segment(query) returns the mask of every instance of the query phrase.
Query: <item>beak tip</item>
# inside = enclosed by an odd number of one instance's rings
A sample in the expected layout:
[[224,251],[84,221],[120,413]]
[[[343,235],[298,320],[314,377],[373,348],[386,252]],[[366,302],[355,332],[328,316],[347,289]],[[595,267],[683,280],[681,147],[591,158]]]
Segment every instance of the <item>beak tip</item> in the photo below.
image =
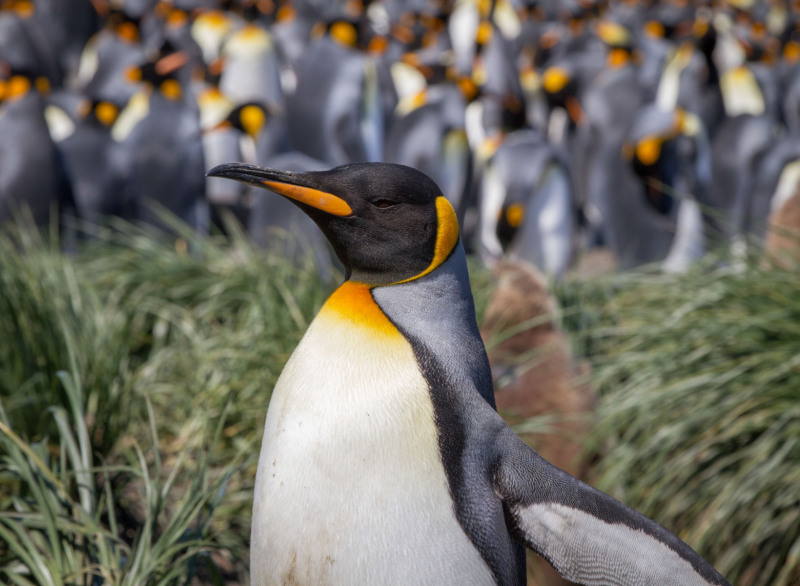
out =
[[242,173],[252,169],[255,166],[248,165],[241,163],[225,163],[216,166],[206,172],[206,177],[223,177],[235,179],[241,178]]
[[218,176],[218,173],[223,170],[224,165],[217,165],[211,169],[206,172],[205,176],[207,177],[211,177]]

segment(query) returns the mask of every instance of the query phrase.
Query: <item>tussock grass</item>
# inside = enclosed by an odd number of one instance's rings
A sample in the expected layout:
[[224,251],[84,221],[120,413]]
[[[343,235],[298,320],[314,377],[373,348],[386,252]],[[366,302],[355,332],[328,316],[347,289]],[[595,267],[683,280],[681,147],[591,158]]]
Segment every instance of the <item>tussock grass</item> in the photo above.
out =
[[[324,282],[310,259],[292,264],[278,255],[253,249],[233,225],[228,239],[199,239],[176,223],[171,238],[119,224],[96,230],[99,238],[67,256],[30,230],[0,234],[0,581],[28,584],[200,584],[245,583],[253,482],[268,396],[287,358],[338,278]],[[738,271],[707,265],[684,277],[641,272],[558,286],[563,320],[577,356],[589,358],[602,399],[591,446],[599,456],[592,482],[674,530],[737,584],[792,584],[800,581],[800,382],[800,279],[796,272],[766,269],[751,261]],[[472,262],[472,281],[479,314],[492,290],[492,275]]]
[[767,270],[751,260],[743,271],[706,264],[683,276],[647,274],[619,275],[607,281],[568,285],[562,299],[567,303],[565,323],[572,329],[577,347],[590,357],[601,400],[594,430],[594,447],[601,456],[593,477],[594,484],[672,529],[702,553],[735,584],[788,585],[800,581],[800,421],[800,274],[792,270]]
[[[157,434],[151,412],[152,442],[145,448],[135,444],[128,455],[129,462],[115,466],[94,467],[80,384],[70,372],[57,373],[68,399],[69,409],[60,406],[49,409],[59,429],[52,440],[57,441],[58,451],[50,450],[46,442],[28,443],[11,429],[6,414],[0,411],[0,443],[2,456],[0,475],[0,578],[4,583],[45,586],[67,584],[116,584],[125,585],[186,583],[205,566],[214,569],[209,553],[214,548],[209,521],[224,494],[224,489],[236,463],[231,463],[215,478],[210,477],[208,450],[193,454],[197,459],[189,472],[180,464],[173,466],[163,481]],[[114,493],[111,477],[128,476],[135,487],[144,513],[141,524],[135,527],[120,523],[117,508],[121,501]],[[168,510],[170,492],[179,481],[187,484],[181,499]],[[148,463],[145,450],[154,455],[153,463]]]
[[[0,401],[4,407],[0,472],[0,511],[8,511],[9,530],[19,535],[51,522],[56,525],[31,540],[26,551],[0,546],[0,573],[28,576],[34,583],[97,583],[101,574],[110,583],[185,583],[204,563],[203,581],[245,580],[252,485],[269,394],[283,365],[334,283],[322,282],[310,260],[291,265],[278,255],[253,249],[235,228],[230,239],[197,240],[190,231],[176,224],[176,237],[167,238],[129,225],[118,224],[95,232],[101,237],[71,255],[64,255],[30,229],[0,234]],[[89,534],[110,548],[100,559],[95,546],[70,549],[78,535]],[[207,448],[207,429],[222,420],[212,450]],[[77,503],[86,514],[62,527],[61,520],[73,514]],[[24,447],[38,450],[39,460],[32,460]],[[47,558],[40,576],[30,564],[39,564]],[[80,389],[80,402],[75,403],[72,385]],[[189,527],[197,536],[184,544]],[[29,493],[35,496],[21,500],[15,495]],[[38,511],[49,515],[32,522]],[[213,558],[199,552],[215,549]],[[60,484],[40,479],[61,478]]]
[[56,374],[62,370],[75,372],[86,386],[86,417],[92,421],[92,445],[105,453],[114,442],[120,430],[126,428],[130,409],[130,373],[126,340],[130,334],[129,324],[102,300],[97,289],[88,285],[75,262],[64,257],[35,231],[8,228],[0,238],[0,374],[0,396],[3,400],[12,428],[34,441],[54,432],[54,422],[47,410],[50,406],[67,404],[67,398]]
[[129,226],[120,225],[106,238],[113,246],[88,249],[82,259],[86,276],[101,286],[135,325],[136,342],[131,351],[144,359],[135,374],[135,389],[147,392],[157,413],[169,414],[159,424],[164,461],[173,462],[188,447],[194,446],[207,420],[215,420],[227,405],[228,415],[218,451],[213,454],[214,466],[222,466],[237,454],[243,454],[242,473],[232,478],[216,521],[220,540],[242,569],[246,566],[253,487],[264,420],[271,391],[285,363],[307,327],[336,282],[323,282],[310,257],[297,264],[287,262],[281,255],[254,249],[234,225],[229,226],[230,239],[197,239],[185,229],[177,241],[165,241]]

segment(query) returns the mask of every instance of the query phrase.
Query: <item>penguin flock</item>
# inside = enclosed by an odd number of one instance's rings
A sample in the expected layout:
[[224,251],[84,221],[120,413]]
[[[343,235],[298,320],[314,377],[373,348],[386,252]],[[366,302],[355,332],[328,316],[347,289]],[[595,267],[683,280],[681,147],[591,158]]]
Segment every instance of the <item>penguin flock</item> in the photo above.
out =
[[272,235],[282,230],[302,235],[319,257],[324,243],[305,216],[284,202],[254,196],[252,187],[203,175],[216,164],[237,161],[296,171],[317,171],[352,162],[400,163],[419,169],[436,182],[457,213],[465,248],[490,263],[504,256],[528,261],[555,278],[567,273],[585,253],[597,248],[611,251],[622,269],[653,263],[678,272],[716,246],[743,247],[750,236],[763,237],[768,218],[795,189],[800,150],[800,5],[785,0],[564,0],[3,0],[0,4],[0,222],[11,220],[25,207],[39,225],[72,216],[84,221],[83,234],[111,215],[169,230],[160,211],[165,208],[203,235],[225,227],[224,215],[233,214],[261,246],[278,245]]

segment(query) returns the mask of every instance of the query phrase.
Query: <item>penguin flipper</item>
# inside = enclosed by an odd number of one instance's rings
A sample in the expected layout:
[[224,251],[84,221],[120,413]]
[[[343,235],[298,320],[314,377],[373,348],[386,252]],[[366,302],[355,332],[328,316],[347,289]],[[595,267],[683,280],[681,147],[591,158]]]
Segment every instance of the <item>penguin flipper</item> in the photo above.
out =
[[662,585],[728,585],[727,580],[685,543],[660,525],[600,491],[578,480],[543,459],[508,428],[498,439],[498,460],[494,476],[494,487],[509,509],[510,533],[544,558],[564,577],[579,584]]

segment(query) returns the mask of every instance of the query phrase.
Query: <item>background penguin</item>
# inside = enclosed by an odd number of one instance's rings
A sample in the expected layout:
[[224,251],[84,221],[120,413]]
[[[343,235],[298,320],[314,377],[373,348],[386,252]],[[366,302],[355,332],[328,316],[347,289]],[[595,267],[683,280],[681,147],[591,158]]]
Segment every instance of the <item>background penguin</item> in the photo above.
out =
[[41,9],[47,11],[57,33],[57,56],[66,81],[74,79],[77,74],[83,49],[88,41],[100,29],[100,16],[99,11],[104,11],[104,4],[100,2],[87,2],[83,0],[59,0],[58,2],[40,3]]
[[[277,252],[284,258],[290,259],[301,266],[311,260],[316,265],[318,274],[323,282],[330,283],[337,273],[338,262],[323,234],[315,226],[311,218],[289,200],[282,198],[259,197],[252,199],[246,226],[251,241],[257,247]],[[312,171],[322,171],[327,169],[327,164],[297,151],[290,151],[273,156],[265,162],[273,167],[297,173]]]
[[83,228],[85,232],[91,233],[95,225],[102,224],[107,217],[113,215],[122,217],[126,214],[122,208],[119,196],[123,193],[127,166],[120,144],[111,135],[111,128],[119,114],[120,106],[110,102],[85,98],[79,109],[80,119],[77,123],[74,132],[57,144],[65,162],[78,212],[82,220],[87,222]]
[[749,188],[753,180],[758,161],[776,140],[776,130],[772,120],[766,115],[741,114],[724,120],[711,141],[711,161],[713,181],[711,188],[711,203],[713,207],[712,228],[711,237],[720,244],[728,244],[739,239],[744,229],[749,207],[750,195]]
[[222,47],[226,39],[234,29],[235,23],[233,16],[220,10],[209,10],[200,13],[193,19],[190,30],[192,37],[202,52],[203,61],[209,65],[220,58]]
[[312,157],[334,165],[355,161],[383,161],[384,144],[397,99],[388,66],[368,50],[371,37],[369,31],[365,31],[361,15],[354,19],[350,17],[334,18],[319,27],[320,36],[311,42],[302,58],[296,64],[297,84],[294,95],[287,101],[288,122],[294,148]]
[[397,63],[392,66],[392,74],[396,80],[396,86],[411,86],[399,101],[389,135],[384,160],[389,162],[407,165],[419,169],[436,181],[459,215],[463,218],[465,194],[470,182],[470,154],[464,122],[466,104],[464,94],[454,79],[455,75],[452,68],[439,62],[422,62],[416,53],[407,54],[404,62]]
[[747,234],[763,238],[766,234],[769,219],[780,210],[787,201],[796,195],[797,186],[800,181],[800,135],[789,135],[776,142],[761,158],[748,191],[750,193],[744,228]]
[[[205,70],[204,52],[193,36],[191,15],[184,9],[177,5],[170,6],[166,3],[162,2],[157,10],[147,16],[147,45],[158,47],[161,53],[170,52],[177,52],[184,56],[186,62],[176,73],[178,79],[183,87],[195,96],[200,92],[203,85]],[[169,51],[164,51],[167,46]]]
[[[252,162],[256,161],[254,153],[250,153],[250,158],[245,158],[242,151],[243,135],[227,122],[231,112],[235,107],[235,103],[219,89],[219,77],[224,65],[221,59],[217,58],[204,68],[205,87],[198,92],[196,100],[199,112],[202,135],[203,155],[206,166],[213,166],[231,160],[236,160]],[[219,218],[215,217],[218,207],[227,208],[238,206],[250,188],[246,186],[213,178],[206,178],[206,195],[210,210],[210,226],[219,226]],[[194,24],[202,21],[199,17]]]
[[528,261],[549,276],[561,277],[568,268],[574,252],[573,248],[577,213],[570,178],[570,170],[566,154],[550,145],[539,132],[531,129],[523,129],[509,134],[489,161],[485,170],[485,188],[481,198],[480,226],[479,235],[482,253],[494,261],[498,260],[507,252],[511,257]]
[[284,112],[285,106],[280,75],[281,65],[274,40],[270,32],[257,21],[250,21],[227,36],[221,50],[225,65],[220,78],[220,90],[238,103],[253,101],[266,102],[269,107],[278,112]]
[[[45,89],[50,86],[43,79],[30,72],[13,69],[6,63],[0,62],[0,223],[13,220],[18,212],[29,211],[36,225],[47,226],[65,213],[74,213],[74,203],[62,160],[54,144],[44,115],[46,103],[40,89]],[[58,218],[51,217],[51,210],[58,210]]]
[[525,580],[524,544],[542,555],[566,578],[591,585],[617,580],[627,584],[727,584],[726,580],[690,548],[664,528],[546,462],[506,426],[495,410],[490,368],[477,327],[464,254],[454,210],[428,176],[405,166],[386,164],[350,164],[327,171],[296,174],[233,163],[212,169],[209,175],[230,178],[275,191],[295,201],[321,228],[345,267],[346,280],[328,299],[289,360],[272,394],[256,481],[251,548],[251,580],[258,585],[302,580],[311,583],[523,584]]
[[[625,169],[620,154],[625,137],[633,122],[634,115],[645,102],[645,91],[634,56],[633,40],[628,30],[615,23],[603,21],[597,24],[598,38],[603,42],[601,54],[605,56],[603,70],[590,81],[578,104],[582,115],[582,123],[576,127],[574,137],[569,146],[576,197],[587,221],[585,240],[592,245],[600,245],[614,249],[618,253],[615,231],[633,229],[627,222],[628,205],[625,199],[633,188],[634,180],[629,169]],[[626,215],[626,220],[620,225],[614,214]]]
[[276,41],[283,62],[282,79],[287,80],[284,86],[286,90],[296,82],[293,68],[304,52],[310,40],[312,31],[317,19],[317,15],[311,3],[298,0],[282,2],[275,12],[275,21],[271,27],[271,31]]
[[649,248],[639,248],[633,262],[663,261],[662,268],[668,271],[683,271],[705,252],[704,223],[700,205],[707,206],[709,199],[711,163],[709,146],[699,117],[679,109],[673,112],[665,112],[657,104],[648,104],[639,111],[623,148],[623,155],[638,178],[640,198],[647,203],[638,230],[642,230],[639,240],[653,242]]
[[[236,160],[266,165],[276,156],[291,151],[284,118],[276,115],[264,103],[250,102],[236,106],[230,112],[226,118],[211,128],[204,128],[204,149],[207,166],[219,164],[225,161]],[[207,195],[211,208],[211,223],[221,228],[225,228],[220,215],[223,209],[227,209],[245,226],[249,225],[248,217],[251,203],[246,196],[249,191],[248,187],[215,178],[207,178]],[[326,165],[320,164],[292,170],[322,170]],[[277,225],[277,218],[272,224]]]
[[116,9],[111,11],[104,27],[90,39],[83,51],[80,62],[77,81],[85,93],[103,100],[124,104],[136,93],[137,87],[126,78],[128,68],[136,66],[145,61],[145,51],[140,30],[140,18],[133,16],[121,9]]
[[130,73],[143,81],[140,93],[132,98],[112,129],[112,136],[121,141],[129,166],[124,205],[131,211],[131,219],[165,229],[163,221],[153,207],[155,202],[200,232],[208,230],[208,210],[205,196],[204,159],[198,108],[196,102],[188,96],[174,74],[183,63],[181,53],[173,53],[147,63]]
[[33,77],[45,77],[55,86],[61,86],[63,78],[63,73],[59,59],[58,41],[60,36],[57,24],[50,14],[32,1],[24,0],[15,2],[3,2],[0,6],[0,57],[16,69],[28,71]]

